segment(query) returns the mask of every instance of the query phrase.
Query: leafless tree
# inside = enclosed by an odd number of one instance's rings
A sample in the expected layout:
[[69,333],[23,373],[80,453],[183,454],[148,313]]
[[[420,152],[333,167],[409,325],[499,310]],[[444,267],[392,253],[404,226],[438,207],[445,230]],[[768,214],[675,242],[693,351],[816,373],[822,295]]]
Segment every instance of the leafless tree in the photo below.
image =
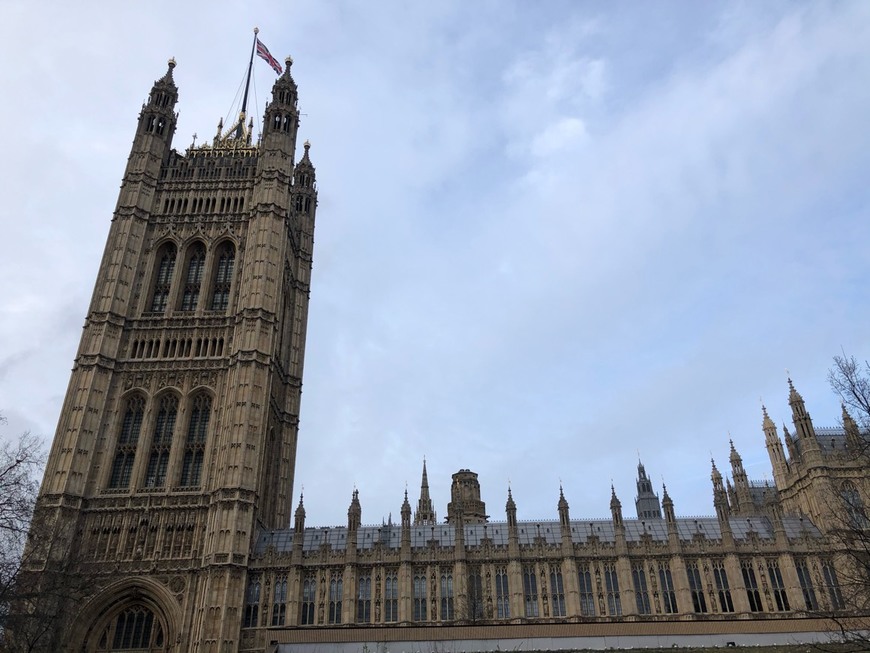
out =
[[[20,597],[21,580],[25,557],[25,548],[31,519],[38,490],[38,480],[45,461],[41,439],[26,432],[16,439],[4,441],[0,448],[0,646],[7,649],[10,645],[9,627],[17,610],[16,603]],[[0,424],[5,424],[5,419],[0,415]]]
[[[848,479],[833,483],[829,499],[829,512],[833,517],[832,528],[828,534],[837,549],[842,562],[839,575],[839,590],[830,594],[831,611],[825,615],[834,622],[842,640],[856,651],[870,650],[870,521],[868,517],[865,491]],[[852,445],[849,449],[850,466],[862,479],[870,475],[870,362],[862,362],[844,353],[834,357],[828,376],[830,387],[839,397],[852,419],[857,425],[860,436],[852,439]]]
[[828,373],[828,380],[832,389],[840,398],[860,427],[865,431],[870,430],[870,362],[861,363],[853,356],[848,356],[843,352],[843,356],[834,356],[834,364]]

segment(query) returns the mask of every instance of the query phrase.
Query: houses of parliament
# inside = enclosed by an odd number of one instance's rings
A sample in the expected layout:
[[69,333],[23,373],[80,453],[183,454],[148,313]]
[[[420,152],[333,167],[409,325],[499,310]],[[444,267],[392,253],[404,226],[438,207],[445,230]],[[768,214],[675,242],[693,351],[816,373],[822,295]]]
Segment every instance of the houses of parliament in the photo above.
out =
[[404,497],[398,521],[365,527],[357,491],[348,494],[347,526],[323,528],[311,524],[301,498],[294,504],[293,494],[317,198],[316,176],[308,142],[298,149],[299,100],[289,61],[272,89],[258,139],[243,116],[204,144],[181,151],[172,148],[177,119],[175,61],[153,85],[141,111],[35,512],[27,570],[37,582],[59,572],[80,589],[62,598],[34,649],[96,652],[459,651],[686,646],[817,641],[831,629],[826,614],[848,614],[849,561],[837,532],[845,523],[866,527],[863,504],[870,493],[862,432],[844,408],[842,426],[817,428],[792,381],[784,389],[794,425],[778,427],[763,410],[758,431],[770,456],[773,482],[750,480],[733,445],[727,469],[711,465],[711,495],[715,517],[678,518],[666,489],[657,494],[642,464],[638,465],[634,515],[613,492],[608,518],[582,519],[571,514],[567,496],[554,496],[552,521],[521,521],[509,489],[502,509],[484,505],[476,473],[462,468],[452,476],[451,501],[439,521],[424,462],[419,496]]

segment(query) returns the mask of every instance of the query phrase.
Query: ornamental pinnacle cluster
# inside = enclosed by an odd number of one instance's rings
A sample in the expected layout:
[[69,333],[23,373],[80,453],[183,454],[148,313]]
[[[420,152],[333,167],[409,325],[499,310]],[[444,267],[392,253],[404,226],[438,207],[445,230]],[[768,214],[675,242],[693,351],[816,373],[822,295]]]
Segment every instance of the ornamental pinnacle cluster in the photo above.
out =
[[848,605],[840,579],[849,573],[839,533],[845,524],[865,528],[864,501],[869,495],[865,435],[844,408],[842,428],[816,428],[790,379],[787,400],[792,426],[779,428],[763,408],[760,429],[773,469],[773,482],[751,480],[732,443],[727,478],[712,462],[712,517],[679,518],[666,488],[658,496],[642,463],[637,466],[636,517],[626,517],[614,488],[608,518],[575,518],[560,487],[551,520],[523,521],[509,487],[503,516],[489,517],[477,473],[465,468],[453,474],[445,522],[437,521],[425,462],[415,511],[405,492],[400,522],[365,525],[363,490],[352,489],[346,527],[311,527],[302,500],[292,507],[317,195],[316,177],[308,143],[298,149],[299,99],[289,60],[272,89],[258,140],[244,114],[207,144],[174,150],[178,95],[172,61],[143,104],[38,501],[27,556],[27,579],[38,592],[9,636],[24,641],[33,625],[33,650],[71,651],[280,652],[391,650],[565,649],[605,646],[723,646],[729,641],[772,643],[824,640],[828,623],[817,615],[842,612]]

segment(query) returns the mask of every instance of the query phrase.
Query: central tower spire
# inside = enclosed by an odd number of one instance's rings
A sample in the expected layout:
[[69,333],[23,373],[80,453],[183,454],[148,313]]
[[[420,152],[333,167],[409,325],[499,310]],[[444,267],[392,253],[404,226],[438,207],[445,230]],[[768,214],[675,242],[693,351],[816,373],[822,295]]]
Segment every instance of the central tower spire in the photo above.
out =
[[414,525],[437,525],[436,514],[430,497],[426,461],[424,457],[423,464],[420,495],[414,515]]

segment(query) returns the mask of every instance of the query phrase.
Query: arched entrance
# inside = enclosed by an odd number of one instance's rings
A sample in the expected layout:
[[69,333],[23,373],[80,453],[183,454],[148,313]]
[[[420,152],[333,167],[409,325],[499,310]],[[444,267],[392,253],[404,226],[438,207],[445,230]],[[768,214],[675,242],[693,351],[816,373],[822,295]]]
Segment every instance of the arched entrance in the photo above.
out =
[[79,634],[72,633],[72,641],[81,641],[81,648],[75,649],[87,653],[167,653],[178,650],[180,629],[179,608],[176,600],[163,585],[150,579],[138,578],[120,582],[106,588],[85,607],[76,620],[76,630]]

